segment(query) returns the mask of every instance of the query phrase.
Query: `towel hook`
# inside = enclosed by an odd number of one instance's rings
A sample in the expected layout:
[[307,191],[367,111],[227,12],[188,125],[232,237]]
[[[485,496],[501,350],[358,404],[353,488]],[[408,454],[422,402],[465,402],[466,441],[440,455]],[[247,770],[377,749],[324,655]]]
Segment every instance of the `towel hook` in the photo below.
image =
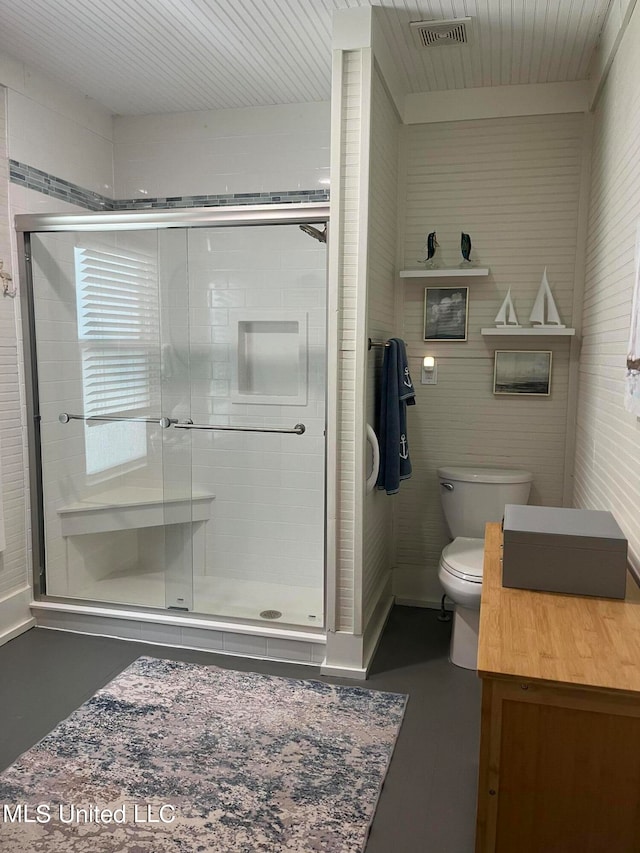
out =
[[16,296],[17,292],[15,285],[11,286],[12,277],[9,273],[3,270],[4,262],[0,259],[0,280],[2,283],[3,296],[8,296],[12,298]]

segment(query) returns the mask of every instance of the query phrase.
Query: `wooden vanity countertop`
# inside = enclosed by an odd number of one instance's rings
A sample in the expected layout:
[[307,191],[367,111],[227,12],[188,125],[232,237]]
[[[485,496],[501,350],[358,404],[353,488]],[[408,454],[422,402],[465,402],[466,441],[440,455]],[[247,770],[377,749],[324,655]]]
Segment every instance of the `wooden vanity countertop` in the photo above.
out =
[[486,528],[484,566],[479,636],[478,671],[481,676],[506,676],[631,693],[640,693],[640,589],[629,573],[625,601],[507,588],[502,587],[502,534],[500,524],[491,522]]

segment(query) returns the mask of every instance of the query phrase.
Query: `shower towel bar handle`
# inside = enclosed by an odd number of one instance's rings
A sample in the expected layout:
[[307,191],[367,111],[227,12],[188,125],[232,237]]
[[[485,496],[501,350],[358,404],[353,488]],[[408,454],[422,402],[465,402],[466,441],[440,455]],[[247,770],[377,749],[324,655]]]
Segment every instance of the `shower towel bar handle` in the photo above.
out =
[[305,424],[299,423],[292,428],[279,428],[244,426],[224,426],[203,424],[185,423],[174,423],[174,428],[179,429],[192,429],[218,431],[238,431],[251,432],[270,433],[293,434],[302,435],[306,430]]
[[374,489],[378,478],[380,463],[380,454],[379,443],[375,432],[372,426],[366,423],[366,438],[372,450],[372,470],[366,481],[366,494],[370,494]]
[[118,422],[138,422],[159,424],[164,430],[178,423],[177,419],[173,419],[166,417],[154,418],[132,417],[105,416],[93,415],[87,416],[67,413],[65,412],[57,416],[60,423],[65,424],[72,420],[93,421]]

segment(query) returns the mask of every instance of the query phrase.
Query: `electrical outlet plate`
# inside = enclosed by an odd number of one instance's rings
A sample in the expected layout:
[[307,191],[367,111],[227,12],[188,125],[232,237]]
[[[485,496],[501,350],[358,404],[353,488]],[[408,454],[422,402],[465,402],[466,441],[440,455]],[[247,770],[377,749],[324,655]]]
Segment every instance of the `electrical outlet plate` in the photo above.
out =
[[436,363],[432,369],[426,369],[423,365],[421,372],[421,384],[426,385],[433,385],[437,384],[437,365]]

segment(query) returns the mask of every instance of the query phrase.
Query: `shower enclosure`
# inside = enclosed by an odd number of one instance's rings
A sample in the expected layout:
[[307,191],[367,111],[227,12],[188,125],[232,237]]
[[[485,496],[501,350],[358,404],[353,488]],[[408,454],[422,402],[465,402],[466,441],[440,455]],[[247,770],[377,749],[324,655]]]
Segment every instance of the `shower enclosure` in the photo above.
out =
[[321,627],[324,623],[326,333],[326,245],[298,226],[328,223],[327,205],[270,205],[264,207],[16,217],[22,250],[23,310],[29,407],[35,590],[40,599],[145,609],[161,609],[233,619]]

